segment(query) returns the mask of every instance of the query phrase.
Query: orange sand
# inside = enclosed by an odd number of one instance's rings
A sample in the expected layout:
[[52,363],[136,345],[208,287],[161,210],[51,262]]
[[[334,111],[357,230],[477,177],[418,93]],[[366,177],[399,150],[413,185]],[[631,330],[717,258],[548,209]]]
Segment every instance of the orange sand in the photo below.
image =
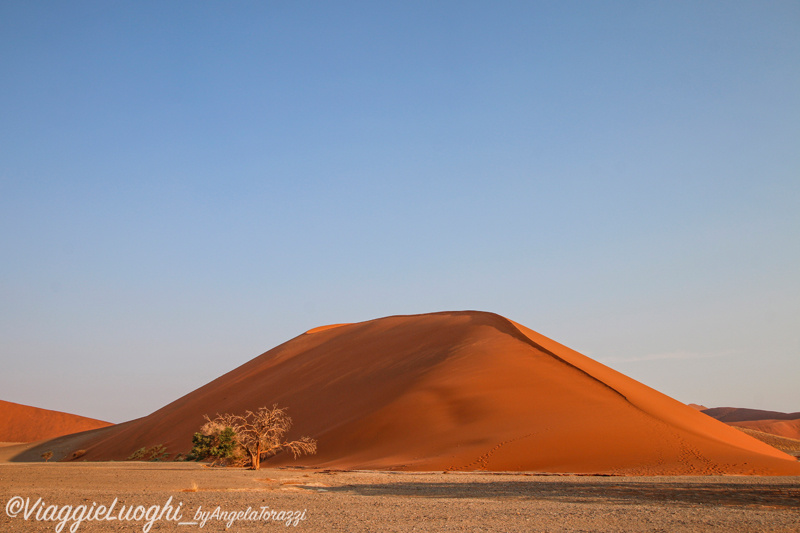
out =
[[291,464],[354,469],[455,470],[507,470],[553,472],[641,474],[800,474],[800,464],[792,457],[524,327],[495,314],[480,312],[449,312],[413,316],[397,316],[315,330],[284,343],[146,417],[106,430],[83,446],[86,460],[124,459],[140,447],[164,444],[171,453],[187,452],[205,414],[250,410],[275,403],[288,407],[296,423],[289,437],[310,436],[318,440],[319,454],[294,461],[279,455],[265,465]]
[[28,406],[0,400],[0,441],[11,442],[31,442],[103,427],[110,426],[110,423],[67,413]]

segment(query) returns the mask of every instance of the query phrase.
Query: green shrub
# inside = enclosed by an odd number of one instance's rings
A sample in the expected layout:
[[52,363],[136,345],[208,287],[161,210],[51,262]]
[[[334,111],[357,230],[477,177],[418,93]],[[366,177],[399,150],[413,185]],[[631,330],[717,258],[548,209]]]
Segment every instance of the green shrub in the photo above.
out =
[[209,458],[216,460],[222,460],[233,459],[237,457],[237,449],[236,436],[234,430],[230,427],[226,427],[217,433],[207,435],[198,432],[194,434],[192,441],[193,445],[192,449],[186,457],[186,460],[191,460],[198,461]]
[[144,447],[137,450],[126,459],[132,461],[139,460],[160,461],[166,458],[169,454],[164,445],[160,444],[148,448]]

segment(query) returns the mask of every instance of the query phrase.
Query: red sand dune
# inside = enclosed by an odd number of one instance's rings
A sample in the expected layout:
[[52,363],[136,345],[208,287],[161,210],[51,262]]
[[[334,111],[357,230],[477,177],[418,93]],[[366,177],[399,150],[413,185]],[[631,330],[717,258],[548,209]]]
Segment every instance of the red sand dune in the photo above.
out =
[[708,415],[733,426],[743,427],[779,436],[795,439],[800,439],[800,412],[788,413],[741,408],[723,407],[707,409],[702,412]]
[[32,442],[103,427],[110,426],[110,423],[67,413],[28,406],[0,400],[0,442]]
[[431,470],[477,470],[648,474],[800,474],[800,462],[781,452],[543,336],[495,314],[480,312],[450,312],[411,316],[396,316],[330,328],[318,328],[284,343],[146,417],[106,431],[86,448],[85,460],[124,459],[139,447],[163,444],[173,453],[190,451],[192,435],[203,422],[203,414],[241,411],[275,403],[288,407],[296,423],[289,437],[310,436],[318,440],[319,454],[294,461],[281,455],[265,464],[295,464],[336,468]]

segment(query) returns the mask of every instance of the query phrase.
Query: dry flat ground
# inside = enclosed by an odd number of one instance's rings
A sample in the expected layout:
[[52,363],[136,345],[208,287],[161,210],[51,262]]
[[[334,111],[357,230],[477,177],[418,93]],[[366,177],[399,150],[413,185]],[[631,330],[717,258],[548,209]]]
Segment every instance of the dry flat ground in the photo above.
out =
[[[194,463],[110,463],[0,464],[0,532],[56,531],[57,521],[36,521],[33,514],[26,522],[18,506],[27,498],[31,507],[40,498],[53,514],[64,506],[109,506],[117,499],[113,513],[118,516],[123,505],[144,514],[147,508],[164,505],[171,496],[174,508],[180,504],[180,518],[155,521],[149,531],[283,531],[295,529],[275,520],[239,520],[230,524],[213,518],[202,524],[201,512],[235,512],[253,510],[305,512],[305,517],[295,528],[306,531],[627,531],[637,532],[726,531],[800,531],[800,477],[628,477],[544,476],[516,473],[425,473],[358,471],[325,471],[306,469],[264,469],[257,471],[205,467]],[[76,531],[145,531],[147,519],[127,520],[82,522]],[[75,523],[68,520],[63,531]]]

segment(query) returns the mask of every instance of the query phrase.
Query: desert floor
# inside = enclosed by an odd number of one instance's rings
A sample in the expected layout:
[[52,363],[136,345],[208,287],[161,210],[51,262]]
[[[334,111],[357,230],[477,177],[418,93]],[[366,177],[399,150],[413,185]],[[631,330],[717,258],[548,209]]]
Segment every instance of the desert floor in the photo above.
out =
[[[153,463],[109,462],[101,463],[0,463],[0,532],[56,531],[60,520],[44,520],[48,513],[76,513],[77,506],[84,505],[91,510],[117,502],[111,515],[119,518],[123,506],[141,514],[139,519],[87,521],[78,524],[77,531],[277,531],[299,529],[310,531],[649,531],[800,531],[800,477],[632,477],[548,476],[514,473],[406,473],[363,471],[324,471],[308,469],[263,469],[259,471],[209,467],[193,463]],[[213,517],[202,523],[202,512],[213,513],[218,506],[223,513],[256,510],[249,518],[230,523]],[[256,519],[261,509],[285,512],[272,520]],[[147,529],[148,518],[163,510],[170,497],[172,507]],[[25,499],[33,512],[27,521],[23,516]],[[305,516],[295,527],[284,522]],[[76,524],[70,519],[63,525],[63,532]],[[40,508],[40,521],[34,518]]]

